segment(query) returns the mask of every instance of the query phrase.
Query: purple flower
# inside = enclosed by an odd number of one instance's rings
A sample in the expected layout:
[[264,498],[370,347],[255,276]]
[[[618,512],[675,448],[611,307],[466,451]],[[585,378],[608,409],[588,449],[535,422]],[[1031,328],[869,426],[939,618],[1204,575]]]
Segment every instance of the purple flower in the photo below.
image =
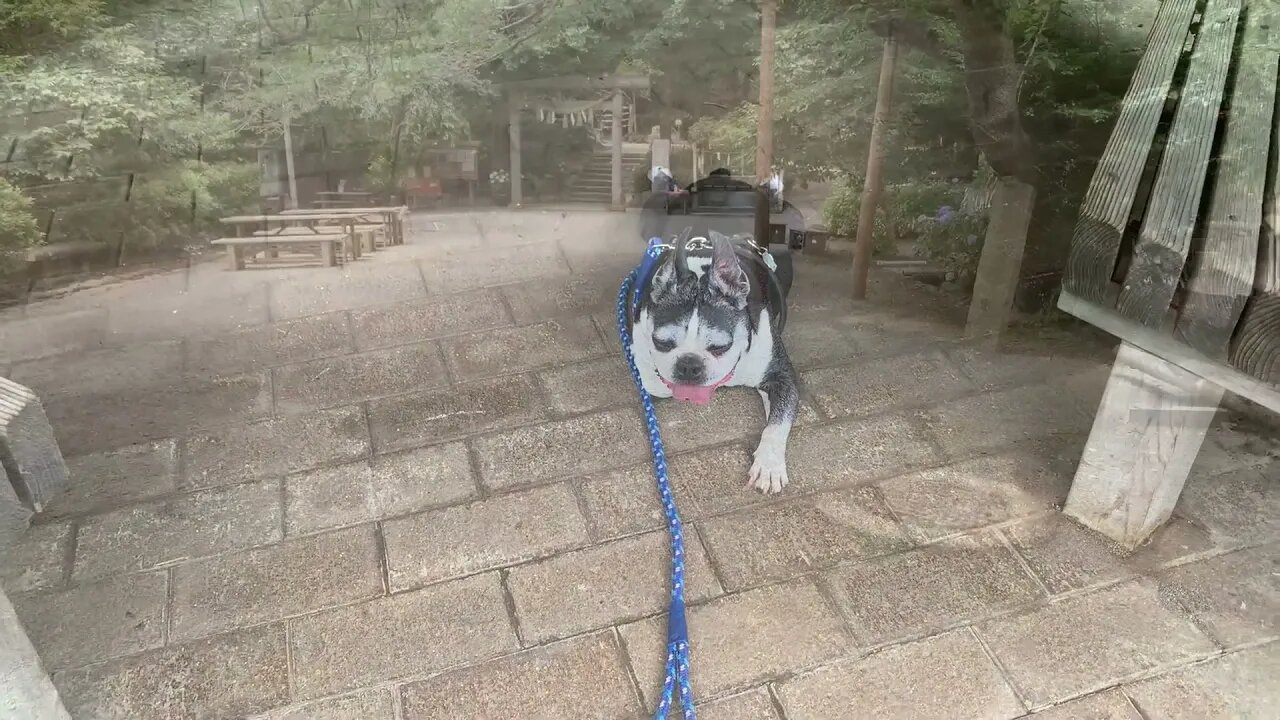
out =
[[943,206],[938,209],[936,217],[937,221],[943,224],[949,223],[953,219],[954,211],[950,206]]
[[977,235],[970,234],[966,239],[966,244],[971,247],[976,245],[978,241]]

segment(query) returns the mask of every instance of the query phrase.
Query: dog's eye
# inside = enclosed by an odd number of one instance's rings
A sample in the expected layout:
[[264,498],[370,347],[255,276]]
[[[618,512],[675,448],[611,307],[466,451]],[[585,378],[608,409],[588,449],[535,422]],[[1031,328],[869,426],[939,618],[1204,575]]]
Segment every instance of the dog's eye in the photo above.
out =
[[724,345],[712,345],[707,347],[708,352],[714,356],[718,357],[723,355],[731,348],[731,344],[726,344]]
[[652,337],[653,343],[655,349],[660,352],[669,352],[675,348],[675,341],[663,340],[656,337]]

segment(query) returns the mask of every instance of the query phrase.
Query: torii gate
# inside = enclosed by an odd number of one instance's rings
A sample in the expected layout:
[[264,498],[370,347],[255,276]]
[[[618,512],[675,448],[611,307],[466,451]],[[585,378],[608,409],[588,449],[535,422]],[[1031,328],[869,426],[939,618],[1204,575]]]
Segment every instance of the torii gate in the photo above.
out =
[[611,128],[612,161],[610,210],[625,210],[622,171],[622,126],[619,120],[623,113],[623,90],[649,91],[651,85],[647,75],[601,75],[596,76],[568,76],[509,82],[501,85],[507,96],[509,121],[511,202],[513,206],[521,206],[523,199],[521,176],[521,113],[525,105],[525,95],[530,92],[547,91],[590,91],[609,90],[613,91],[611,108],[613,120]]

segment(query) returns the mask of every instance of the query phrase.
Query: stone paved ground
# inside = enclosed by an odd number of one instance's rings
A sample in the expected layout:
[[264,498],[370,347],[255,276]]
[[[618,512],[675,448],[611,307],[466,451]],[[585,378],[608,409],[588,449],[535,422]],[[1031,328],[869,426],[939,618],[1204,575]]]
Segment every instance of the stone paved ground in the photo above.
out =
[[[2,579],[75,718],[435,719],[440,718],[639,718],[659,688],[668,556],[635,398],[619,356],[610,320],[617,277],[637,259],[632,216],[535,211],[441,216],[438,232],[414,231],[410,242],[340,270],[305,268],[227,273],[219,262],[81,290],[5,312],[0,327],[0,371],[41,391],[71,463],[75,485],[3,561]],[[1280,445],[1227,417],[1215,430],[1174,519],[1149,546],[1127,556],[1058,514],[1105,378],[1107,358],[1066,342],[1035,353],[992,354],[960,345],[937,297],[877,279],[870,305],[840,300],[844,264],[802,260],[787,341],[805,377],[803,414],[790,446],[791,485],[781,497],[760,497],[742,486],[761,411],[754,392],[723,392],[709,410],[663,405],[674,483],[688,524],[693,678],[704,720],[891,718],[1274,718],[1280,669]]]

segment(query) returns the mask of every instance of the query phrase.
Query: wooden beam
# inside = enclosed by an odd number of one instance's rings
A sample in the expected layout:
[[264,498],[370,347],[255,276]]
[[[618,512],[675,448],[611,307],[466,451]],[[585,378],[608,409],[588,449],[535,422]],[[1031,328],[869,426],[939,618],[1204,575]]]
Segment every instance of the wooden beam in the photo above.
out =
[[1199,32],[1180,100],[1152,188],[1151,197],[1116,306],[1120,313],[1147,327],[1158,328],[1164,323],[1188,257],[1212,151],[1241,8],[1241,0],[1209,0]]
[[1198,0],[1165,0],[1161,4],[1145,49],[1121,106],[1113,132],[1099,161],[1084,200],[1075,229],[1062,286],[1074,295],[1098,303],[1106,303],[1124,232],[1127,225],[1178,62],[1183,52]]
[[[1203,246],[1191,258],[1193,268],[1174,334],[1210,357],[1225,357],[1246,302],[1254,288],[1268,174],[1275,188],[1277,159],[1272,138],[1276,128],[1274,115],[1280,51],[1268,46],[1270,37],[1277,32],[1269,28],[1275,18],[1254,4],[1247,20],[1224,139],[1215,174],[1216,179]],[[1265,203],[1274,220],[1274,196]],[[1270,167],[1259,160],[1268,156],[1271,147]]]
[[1199,377],[1205,378],[1233,393],[1259,404],[1276,413],[1280,413],[1280,388],[1244,373],[1205,355],[1176,340],[1169,334],[1139,325],[1111,310],[1073,295],[1064,289],[1060,294],[1058,303],[1059,309],[1089,324],[1178,366]]
[[1021,267],[1036,196],[1036,188],[1013,177],[999,178],[991,203],[988,225],[980,258],[965,331],[966,338],[983,338],[991,342],[997,342],[1007,326],[1020,276]]
[[774,86],[776,43],[776,28],[778,0],[760,0],[761,22],[761,44],[759,62],[759,105],[757,111],[757,136],[756,143],[755,172],[757,183],[763,183],[768,180],[773,166],[774,146]]
[[621,89],[614,91],[611,107],[611,209],[620,211],[625,209],[625,202],[623,192],[623,179],[622,154],[623,136],[622,130],[623,96]]
[[498,84],[502,89],[527,90],[634,90],[647,91],[651,89],[650,78],[646,75],[625,75],[566,76],[543,78],[509,82]]
[[70,716],[62,703],[57,690],[26,633],[9,598],[0,589],[0,686],[4,687],[4,697],[0,701],[0,711],[4,711],[6,717],[19,717],[29,720],[70,720]]
[[512,96],[509,100],[509,114],[508,122],[509,142],[509,162],[510,202],[512,207],[520,207],[523,201],[522,188],[522,177],[521,115],[523,99],[518,96]]
[[860,207],[852,268],[852,295],[854,299],[865,299],[867,290],[872,251],[875,215],[882,189],[881,167],[884,153],[884,139],[892,98],[893,83],[897,54],[897,43],[891,32],[886,37],[884,42],[877,97],[869,143],[868,161]]
[[1130,549],[1137,547],[1165,522],[1171,514],[1221,400],[1223,389],[1211,382],[1125,342],[1120,347],[1063,512]]

